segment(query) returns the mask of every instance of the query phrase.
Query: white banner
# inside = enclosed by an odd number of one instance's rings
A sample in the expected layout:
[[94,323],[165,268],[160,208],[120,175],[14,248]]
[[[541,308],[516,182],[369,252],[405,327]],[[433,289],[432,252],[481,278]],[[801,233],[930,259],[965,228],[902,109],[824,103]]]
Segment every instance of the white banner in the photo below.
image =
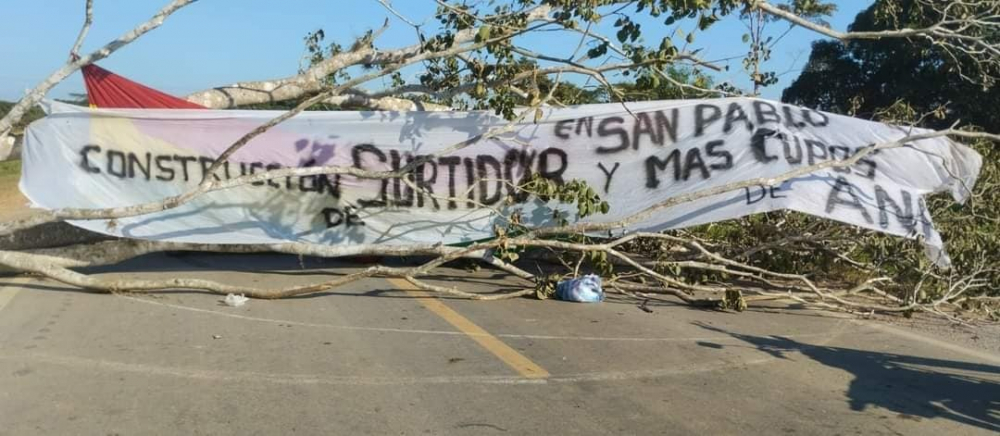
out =
[[[413,172],[418,191],[399,181],[364,180],[338,175],[283,178],[210,193],[177,208],[150,215],[108,221],[77,221],[76,226],[115,236],[156,240],[232,244],[300,241],[323,244],[462,243],[491,237],[497,218],[493,209],[522,207],[528,225],[552,225],[552,204],[544,204],[517,191],[516,184],[535,173],[558,182],[583,179],[611,204],[610,213],[584,218],[596,222],[615,222],[671,197],[735,182],[773,176],[828,160],[843,160],[865,145],[886,142],[919,132],[757,99],[738,98],[592,105],[546,110],[537,123],[524,122],[509,133],[430,160]],[[146,203],[184,192],[199,183],[214,157],[248,131],[281,113],[273,111],[153,110],[100,110],[50,103],[50,115],[32,124],[26,134],[21,190],[38,208],[106,208]],[[721,194],[663,210],[624,231],[656,231],[718,221],[766,211],[790,209],[904,237],[922,237],[940,263],[946,263],[941,237],[935,230],[924,202],[925,195],[945,190],[962,202],[978,176],[982,157],[969,148],[941,137],[880,151],[847,168],[826,169],[768,188],[761,186]],[[394,169],[507,123],[487,112],[306,112],[251,141],[213,176],[221,180],[275,168],[337,165],[373,170]],[[509,195],[518,202],[515,206],[504,204]]]

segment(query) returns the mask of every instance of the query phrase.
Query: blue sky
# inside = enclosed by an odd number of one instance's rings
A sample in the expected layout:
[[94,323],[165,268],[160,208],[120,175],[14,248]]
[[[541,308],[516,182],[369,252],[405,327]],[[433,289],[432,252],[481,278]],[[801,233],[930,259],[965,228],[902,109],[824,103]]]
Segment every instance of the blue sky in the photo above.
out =
[[[414,30],[391,15],[375,0],[201,0],[176,13],[161,27],[102,61],[99,65],[144,84],[179,96],[202,89],[239,81],[268,79],[296,74],[303,51],[303,36],[316,29],[323,28],[329,41],[339,41],[346,45],[369,29],[379,27],[385,18],[391,18],[391,26],[379,40],[378,47],[388,48],[413,44]],[[0,15],[4,22],[0,33],[0,100],[15,100],[64,62],[83,19],[83,0],[0,0]],[[94,24],[82,51],[92,50],[122,34],[154,13],[168,0],[95,0]],[[721,64],[729,66],[729,71],[716,74],[716,81],[731,81],[744,88],[749,86],[739,58],[748,50],[740,38],[746,30],[738,20],[730,18],[697,37],[691,48],[701,48],[700,56],[709,60],[737,57]],[[808,59],[811,43],[819,36],[803,29],[795,29],[776,46],[768,67],[782,75],[778,84],[765,90],[764,97],[778,99],[782,91],[797,75]],[[574,51],[576,40],[549,35],[541,35],[521,41],[528,48],[566,56]],[[839,0],[837,13],[829,20],[834,28],[845,29],[859,11],[872,3],[866,0]],[[433,14],[433,2],[429,0],[394,0],[393,4],[405,15],[419,23]],[[64,98],[71,93],[85,91],[78,72],[54,89],[49,97]],[[642,21],[647,41],[658,44],[659,39],[672,30],[658,21]],[[770,25],[769,34],[780,35],[788,26],[780,22]],[[610,19],[602,27],[610,28]]]

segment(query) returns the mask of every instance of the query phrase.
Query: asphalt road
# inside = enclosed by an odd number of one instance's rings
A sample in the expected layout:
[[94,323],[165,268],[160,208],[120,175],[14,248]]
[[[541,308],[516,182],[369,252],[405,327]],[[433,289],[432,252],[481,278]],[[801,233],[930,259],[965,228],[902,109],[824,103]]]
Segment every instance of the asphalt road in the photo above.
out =
[[[665,302],[651,302],[652,314],[638,309],[635,301],[619,299],[592,305],[525,299],[487,303],[430,298],[405,290],[405,284],[375,278],[321,295],[275,301],[252,301],[239,308],[224,306],[217,295],[180,291],[143,295],[96,295],[32,278],[0,278],[0,435],[51,434],[469,434],[798,434],[933,435],[994,434],[1000,430],[1000,356],[894,327],[797,308],[736,314],[695,310]],[[355,269],[359,266],[309,259],[304,270],[289,256],[151,256],[103,273],[150,277],[205,277],[253,286],[303,284]],[[492,292],[514,283],[494,272],[453,270],[437,283],[456,283],[467,291]]]

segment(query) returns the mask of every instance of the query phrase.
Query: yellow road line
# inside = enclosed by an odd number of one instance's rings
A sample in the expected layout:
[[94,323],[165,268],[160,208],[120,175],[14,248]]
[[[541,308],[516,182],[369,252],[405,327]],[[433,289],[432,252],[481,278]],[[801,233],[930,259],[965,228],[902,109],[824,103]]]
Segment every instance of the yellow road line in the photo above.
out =
[[403,279],[387,278],[391,284],[413,296],[418,297],[418,301],[429,310],[436,314],[475,341],[525,378],[538,379],[549,377],[549,372],[468,319],[457,312],[429,293],[421,291],[417,287]]

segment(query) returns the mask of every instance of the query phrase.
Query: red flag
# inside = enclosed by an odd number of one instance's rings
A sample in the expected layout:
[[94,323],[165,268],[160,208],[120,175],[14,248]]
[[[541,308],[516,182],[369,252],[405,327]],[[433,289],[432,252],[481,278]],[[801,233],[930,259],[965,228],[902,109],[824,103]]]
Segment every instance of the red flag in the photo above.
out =
[[205,109],[205,107],[164,93],[124,78],[100,67],[91,64],[83,67],[82,71],[91,107],[106,108],[136,108],[159,109]]

